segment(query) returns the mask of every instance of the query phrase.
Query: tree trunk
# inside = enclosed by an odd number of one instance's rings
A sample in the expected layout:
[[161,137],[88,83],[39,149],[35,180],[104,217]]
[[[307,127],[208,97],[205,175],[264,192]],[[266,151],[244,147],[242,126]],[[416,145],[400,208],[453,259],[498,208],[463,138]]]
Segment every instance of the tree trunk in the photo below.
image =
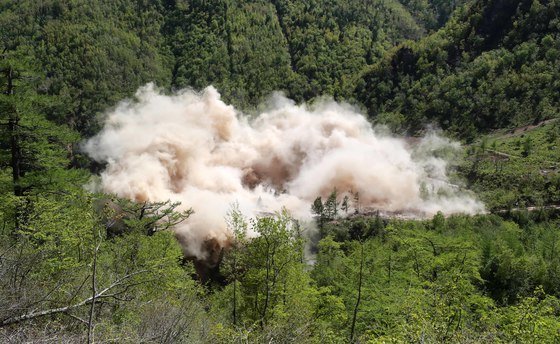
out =
[[[21,149],[19,139],[19,121],[20,119],[17,113],[17,109],[14,107],[9,115],[8,128],[10,138],[11,158],[10,164],[12,169],[12,177],[13,191],[15,196],[21,196],[24,194],[20,184],[21,170]],[[13,68],[9,67],[5,72],[7,82],[5,94],[11,97],[14,93],[14,89],[13,80],[14,82]]]
[[15,196],[23,196],[23,190],[20,184],[21,170],[21,149],[19,143],[18,127],[19,125],[19,118],[15,117],[11,117],[8,124],[8,129],[10,133],[11,159],[13,192]]
[[269,255],[270,255],[270,251],[268,247],[267,248],[266,269],[265,293],[265,297],[263,309],[260,322],[261,328],[264,328],[264,323],[270,296],[270,284],[269,286],[270,272],[271,266]]
[[236,298],[237,298],[236,294],[236,290],[237,280],[234,280],[233,285],[233,325],[235,326],[237,323],[237,314],[236,305],[237,303]]
[[360,302],[361,300],[361,294],[362,282],[363,272],[364,256],[364,252],[363,243],[361,243],[361,249],[360,266],[359,273],[358,290],[358,294],[356,304],[354,308],[353,316],[351,325],[350,338],[350,342],[353,342],[354,339],[355,325]]
[[[90,309],[88,321],[88,337],[87,344],[93,343],[93,324],[94,310],[97,292],[96,283],[97,257],[101,242],[97,242],[95,247],[92,265],[92,292]],[[98,238],[96,236],[94,232],[94,237]],[[95,227],[93,231],[95,232]]]
[[238,254],[237,250],[238,248],[234,246],[233,257],[233,272],[234,276],[233,285],[233,309],[232,313],[233,317],[233,326],[237,325],[237,278],[238,280],[237,271],[238,267],[237,266],[237,254]]

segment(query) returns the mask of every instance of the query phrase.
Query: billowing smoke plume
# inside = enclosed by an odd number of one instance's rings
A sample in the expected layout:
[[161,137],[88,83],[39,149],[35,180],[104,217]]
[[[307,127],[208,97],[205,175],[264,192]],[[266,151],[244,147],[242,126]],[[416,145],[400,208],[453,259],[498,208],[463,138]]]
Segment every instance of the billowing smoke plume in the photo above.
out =
[[187,90],[172,96],[162,95],[150,84],[137,91],[136,100],[123,102],[106,116],[104,130],[85,144],[85,151],[96,160],[108,163],[100,177],[103,191],[139,201],[180,201],[184,207],[192,207],[196,212],[175,230],[187,253],[204,259],[204,244],[209,238],[219,243],[226,242],[229,235],[224,218],[233,203],[237,203],[241,212],[248,216],[277,211],[285,206],[295,217],[310,218],[310,205],[317,196],[327,197],[336,187],[340,196],[358,191],[360,208],[429,216],[437,211],[474,213],[482,210],[483,206],[469,195],[450,183],[446,174],[447,160],[433,155],[459,146],[435,135],[413,142],[378,133],[365,118],[348,105],[326,102],[312,107],[296,105],[281,95],[273,95],[266,111],[251,119],[238,113],[233,107],[222,102],[219,94],[212,86],[199,93]]

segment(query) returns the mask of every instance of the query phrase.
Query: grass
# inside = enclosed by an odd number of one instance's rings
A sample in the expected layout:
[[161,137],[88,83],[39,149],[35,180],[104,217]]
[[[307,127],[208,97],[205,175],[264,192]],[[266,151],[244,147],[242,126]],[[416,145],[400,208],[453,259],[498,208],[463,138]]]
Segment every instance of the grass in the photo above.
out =
[[477,142],[469,146],[466,151],[466,157],[463,163],[459,168],[459,173],[467,179],[469,187],[476,192],[487,205],[490,210],[506,209],[518,207],[560,204],[560,121],[551,121],[543,125],[522,128],[506,132],[496,132],[483,137]]

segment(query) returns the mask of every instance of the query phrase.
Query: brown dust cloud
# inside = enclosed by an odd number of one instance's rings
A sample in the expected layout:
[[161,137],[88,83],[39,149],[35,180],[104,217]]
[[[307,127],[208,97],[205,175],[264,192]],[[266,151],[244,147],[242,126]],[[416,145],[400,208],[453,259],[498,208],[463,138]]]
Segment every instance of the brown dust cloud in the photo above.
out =
[[429,217],[437,212],[474,214],[484,210],[483,204],[469,192],[448,180],[449,158],[461,148],[458,144],[433,133],[415,141],[396,137],[374,126],[352,106],[331,101],[319,101],[311,105],[299,105],[279,94],[272,95],[260,115],[246,116],[221,100],[218,91],[211,86],[199,92],[185,90],[166,96],[150,83],[138,90],[133,100],[123,101],[105,116],[102,131],[84,144],[84,149],[94,160],[107,164],[100,176],[99,187],[102,191],[137,201],[180,201],[182,207],[194,209],[195,213],[187,220],[176,227],[175,231],[187,254],[205,260],[204,243],[210,241],[225,244],[230,236],[225,217],[234,202],[245,216],[251,217],[286,209],[297,219],[311,219],[311,203],[319,196],[327,197],[336,187],[340,198],[358,192],[360,208],[419,217]]

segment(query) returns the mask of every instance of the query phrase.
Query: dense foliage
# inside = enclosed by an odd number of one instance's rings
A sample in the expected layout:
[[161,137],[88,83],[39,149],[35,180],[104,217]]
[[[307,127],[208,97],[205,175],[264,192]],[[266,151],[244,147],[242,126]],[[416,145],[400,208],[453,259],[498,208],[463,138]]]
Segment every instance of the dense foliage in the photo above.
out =
[[560,124],[556,119],[536,126],[527,126],[512,130],[503,130],[484,136],[468,148],[467,156],[459,168],[460,174],[464,175],[470,188],[476,191],[489,209],[497,211],[527,207],[556,206],[560,205],[560,176],[558,172],[560,158],[558,148],[560,144]]
[[[558,169],[560,86],[560,3],[556,0],[452,0],[296,1],[74,0],[14,1],[0,1],[0,91],[0,342],[206,342],[210,343],[253,342],[341,343],[346,342],[521,342],[552,343],[560,341],[560,179]],[[472,141],[455,173],[484,200],[492,214],[447,217],[440,213],[429,220],[392,219],[348,213],[350,198],[338,199],[336,192],[313,203],[317,230],[306,229],[286,213],[248,220],[235,208],[227,215],[234,242],[225,252],[216,278],[202,284],[169,228],[187,219],[192,211],[177,212],[177,203],[137,203],[84,190],[96,167],[75,150],[82,138],[96,133],[100,114],[150,80],[169,91],[186,87],[199,89],[213,83],[229,102],[250,110],[276,89],[299,101],[327,95],[363,104],[372,120],[396,131],[415,133],[434,123],[451,135]],[[246,230],[260,235],[249,240]],[[503,129],[533,123],[539,125]]]
[[[38,90],[57,99],[48,110],[48,116],[60,123],[68,123],[83,134],[89,135],[96,131],[96,115],[150,80],[167,90],[188,87],[199,89],[213,83],[229,102],[246,109],[253,107],[275,90],[281,90],[297,101],[309,100],[326,94],[364,104],[371,117],[398,130],[418,131],[432,122],[464,138],[474,139],[476,132],[555,117],[558,102],[559,22],[557,1],[522,1],[480,0],[467,2],[426,0],[326,1],[199,1],[97,1],[85,2],[50,0],[46,1],[3,1],[0,5],[0,25],[3,29],[3,47],[10,51],[17,49],[34,60],[42,78]],[[416,42],[407,39],[417,40],[444,24],[443,28]],[[446,22],[454,8],[458,9],[450,21]]]
[[348,98],[352,96],[355,81],[366,66],[370,65],[393,45],[406,39],[417,39],[449,17],[450,5],[444,1],[415,0],[401,3],[395,0],[356,1],[231,1],[147,1],[137,0],[109,1],[79,1],[65,0],[31,1],[0,1],[0,24],[4,49],[11,50],[19,47],[25,55],[35,59],[42,78],[39,88],[41,93],[55,96],[57,102],[48,109],[48,116],[60,123],[68,123],[83,134],[90,135],[96,131],[96,115],[119,100],[131,95],[140,85],[152,81],[166,89],[190,87],[200,89],[213,83],[228,101],[245,108],[254,107],[273,91],[280,90],[299,101],[325,95]]
[[[319,232],[320,240],[312,246],[315,254],[305,253],[305,231],[286,214],[246,221],[238,211],[231,212],[229,221],[237,237],[221,263],[226,285],[210,284],[203,288],[193,278],[191,264],[181,263],[179,245],[165,229],[147,236],[142,222],[132,216],[127,220],[124,232],[112,235],[107,220],[94,215],[91,195],[75,190],[67,193],[36,198],[16,232],[5,215],[2,235],[1,286],[3,296],[0,317],[0,335],[3,341],[13,342],[38,340],[48,337],[67,342],[85,340],[89,335],[99,341],[153,342],[329,342],[418,342],[524,342],[528,341],[551,342],[558,341],[560,297],[560,233],[558,220],[542,220],[543,215],[524,212],[508,213],[509,220],[493,215],[444,217],[441,213],[428,221],[387,220],[376,217],[356,217],[327,222]],[[249,227],[260,235],[251,240],[243,235]],[[545,214],[556,219],[558,214],[553,211]]]
[[424,128],[426,124],[434,123],[462,138],[472,140],[479,132],[497,128],[526,124],[556,117],[560,105],[559,90],[560,24],[557,13],[560,8],[559,1],[498,1],[473,1],[460,9],[442,30],[420,41],[403,43],[397,47],[367,73],[357,87],[357,96],[367,108],[370,115],[397,130],[405,129],[415,132]]

